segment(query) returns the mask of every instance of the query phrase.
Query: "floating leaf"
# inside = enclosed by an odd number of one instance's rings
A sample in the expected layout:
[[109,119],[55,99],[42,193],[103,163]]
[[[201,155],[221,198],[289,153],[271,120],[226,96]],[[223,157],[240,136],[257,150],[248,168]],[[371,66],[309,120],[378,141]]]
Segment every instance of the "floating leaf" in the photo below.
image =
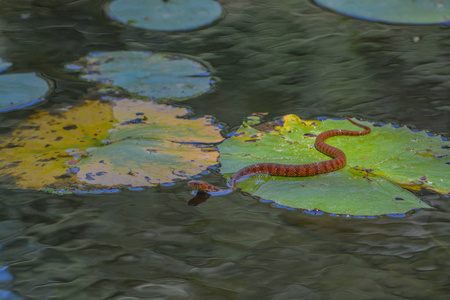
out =
[[131,93],[136,93],[142,96],[155,100],[163,101],[172,99],[179,101],[188,99],[206,93],[211,89],[212,79],[208,70],[205,66],[195,61],[184,57],[165,54],[156,54],[148,52],[128,51],[118,51],[93,54],[75,64],[70,64],[71,68],[77,65],[82,66],[85,74],[82,77],[88,80],[101,82],[120,87]]
[[112,103],[86,102],[84,105],[56,113],[37,112],[29,120],[0,142],[0,176],[14,178],[16,187],[37,189],[44,188],[86,190],[91,190],[101,185],[103,189],[107,187],[126,186],[139,187],[172,182],[177,179],[184,179],[196,174],[217,163],[218,151],[208,144],[222,141],[220,130],[208,116],[191,120],[183,117],[188,113],[188,109],[138,100],[125,99]]
[[324,7],[345,15],[362,19],[387,23],[404,24],[449,24],[450,12],[450,7],[441,0],[379,0],[375,1],[369,0],[315,0],[316,3]]
[[0,91],[1,95],[0,100],[0,112],[4,112],[23,108],[37,103],[42,101],[48,89],[48,85],[46,81],[39,77],[34,73],[22,73],[18,74],[4,74],[0,75]]
[[93,151],[92,156],[82,160],[79,165],[80,169],[78,176],[79,180],[92,184],[97,184],[105,186],[117,185],[148,186],[156,184],[171,182],[177,179],[185,179],[206,169],[206,167],[217,163],[218,152],[214,149],[201,147],[200,143],[216,143],[222,140],[218,127],[212,124],[211,119],[203,118],[192,120],[176,117],[183,116],[187,113],[186,109],[136,100],[122,100],[117,102],[113,109],[115,118],[120,122],[111,136],[112,144]]
[[[413,132],[405,127],[396,128],[390,125],[375,127],[371,125],[372,133],[364,136],[343,136],[328,138],[327,143],[343,150],[347,156],[347,166],[337,172],[308,177],[279,177],[263,175],[251,177],[239,183],[238,187],[261,198],[274,201],[279,204],[303,209],[317,209],[332,213],[359,215],[373,215],[393,213],[403,213],[415,208],[428,206],[402,187],[413,189],[425,188],[441,193],[450,193],[450,149],[450,143],[442,140],[439,136],[430,136],[424,132]],[[283,126],[277,127],[275,131],[261,132],[247,125],[241,127],[233,136],[222,143],[219,147],[221,154],[219,161],[222,165],[221,171],[229,177],[244,166],[260,162],[271,162],[289,164],[303,164],[331,159],[314,148],[314,137],[326,130],[335,129],[357,130],[354,125],[342,120],[302,121],[296,116],[288,115],[283,118]]]
[[242,183],[239,187],[246,191],[262,198],[272,200],[280,205],[311,210],[320,210],[331,213],[355,215],[375,215],[399,213],[403,213],[416,208],[429,208],[426,204],[422,202],[412,194],[386,179],[379,177],[368,177],[361,173],[352,172],[350,168],[346,171],[339,171],[318,176],[306,177],[302,179],[296,178],[289,180],[280,177],[256,176]]
[[166,1],[162,0],[114,0],[109,7],[112,18],[116,19],[125,24],[131,24],[134,26],[152,30],[173,31],[179,31],[195,29],[199,27],[209,25],[218,19],[222,13],[222,8],[218,2],[210,0],[170,0]]

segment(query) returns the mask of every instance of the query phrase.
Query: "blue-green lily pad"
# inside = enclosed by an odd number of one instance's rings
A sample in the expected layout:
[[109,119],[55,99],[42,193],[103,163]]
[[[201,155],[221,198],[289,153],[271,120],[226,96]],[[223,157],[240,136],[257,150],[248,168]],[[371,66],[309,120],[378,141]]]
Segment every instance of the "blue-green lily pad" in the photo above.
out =
[[119,51],[92,54],[76,63],[69,66],[73,69],[77,64],[83,67],[84,74],[82,78],[120,87],[131,93],[135,93],[141,96],[162,102],[168,100],[175,100],[179,101],[188,99],[208,92],[211,88],[213,81],[210,72],[207,67],[200,63],[188,58],[176,55],[161,54],[148,52],[130,51]]
[[222,15],[222,8],[218,2],[211,0],[152,0],[117,0],[112,2],[109,8],[111,16],[121,22],[142,28],[153,30],[170,31],[178,31],[189,30],[208,25],[217,20]]
[[5,70],[11,66],[13,64],[5,61],[3,61],[0,57],[0,72],[4,71]]
[[18,109],[30,106],[43,101],[44,97],[47,92],[49,87],[46,81],[39,77],[34,73],[23,73],[19,74],[6,74],[0,75],[0,112],[4,112]]
[[446,4],[444,0],[359,0],[314,0],[319,5],[345,15],[366,20],[388,23],[399,24],[450,24],[450,5]]

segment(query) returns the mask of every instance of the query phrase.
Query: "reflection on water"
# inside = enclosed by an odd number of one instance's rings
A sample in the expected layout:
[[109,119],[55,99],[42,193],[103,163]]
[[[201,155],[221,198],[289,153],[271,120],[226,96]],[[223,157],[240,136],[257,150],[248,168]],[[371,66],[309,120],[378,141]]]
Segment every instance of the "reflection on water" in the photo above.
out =
[[205,192],[201,191],[197,191],[195,195],[192,199],[188,201],[188,205],[191,206],[197,206],[202,204],[206,202],[211,196],[211,195]]
[[[191,101],[196,110],[201,113],[212,110],[208,104],[226,121],[236,125],[244,117],[256,111],[268,111],[272,117],[292,113],[307,119],[322,116],[356,115],[365,119],[412,125],[445,133],[450,125],[448,99],[450,69],[447,61],[448,27],[432,26],[396,26],[372,23],[340,17],[301,1],[284,1],[283,4],[263,3],[233,10],[221,24],[208,30],[193,32],[189,37],[179,36],[177,41],[186,49],[209,61],[217,70],[223,81],[219,93],[208,95],[204,102]],[[435,122],[426,122],[431,117]]]
[[[450,203],[448,198],[426,193],[421,197],[436,209],[415,211],[403,218],[383,217],[364,219],[309,215],[298,210],[283,210],[238,192],[213,198],[198,207],[188,206],[192,191],[183,181],[173,186],[154,188],[139,192],[125,191],[115,194],[55,196],[30,191],[0,190],[0,298],[49,299],[375,299],[444,299],[448,298],[450,246]],[[57,91],[42,108],[74,102],[85,92],[88,84],[67,78],[61,66],[90,52],[123,49],[181,53],[198,57],[212,64],[221,80],[218,90],[188,102],[199,115],[211,114],[232,126],[238,125],[244,117],[254,112],[269,112],[269,118],[293,112],[305,118],[349,115],[377,121],[391,121],[449,135],[448,76],[448,28],[438,26],[391,26],[348,19],[322,10],[306,1],[221,1],[228,10],[225,19],[211,27],[186,33],[166,33],[150,32],[119,25],[109,20],[101,11],[102,1],[33,1],[8,1],[6,7],[0,11],[0,57],[15,64],[15,71],[42,73],[56,81]],[[0,116],[1,128],[5,133],[27,115],[26,111]]]
[[324,216],[313,216],[299,212],[279,209],[238,193],[223,197],[213,197],[207,204],[193,208],[186,205],[190,194],[181,186],[176,190],[168,188],[156,188],[141,192],[124,192],[106,196],[86,197],[67,196],[61,197],[44,195],[27,192],[9,192],[1,197],[2,241],[1,264],[11,264],[10,271],[15,278],[12,290],[29,299],[45,299],[57,295],[57,299],[147,299],[151,298],[178,299],[292,299],[300,295],[305,299],[445,299],[448,280],[449,241],[448,236],[449,202],[434,196],[428,197],[436,211],[419,211],[404,218],[378,217],[370,220]]

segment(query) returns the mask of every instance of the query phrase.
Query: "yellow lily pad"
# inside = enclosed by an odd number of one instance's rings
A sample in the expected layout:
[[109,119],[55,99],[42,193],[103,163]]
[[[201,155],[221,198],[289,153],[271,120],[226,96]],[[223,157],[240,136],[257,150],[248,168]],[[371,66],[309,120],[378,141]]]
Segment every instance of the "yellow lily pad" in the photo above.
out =
[[108,129],[112,128],[113,115],[109,104],[94,102],[88,102],[83,105],[66,111],[62,111],[56,114],[45,111],[38,111],[19,127],[9,137],[3,137],[0,143],[0,176],[12,176],[15,180],[15,186],[22,188],[39,189],[54,184],[66,186],[72,177],[64,175],[69,166],[65,163],[75,158],[66,155],[66,150],[75,149],[83,150],[102,145],[101,141],[109,137]]
[[210,143],[219,143],[222,139],[219,126],[215,125],[210,117],[186,119],[187,109],[133,99],[123,99],[112,103],[87,102],[83,105],[56,114],[42,111],[37,112],[21,126],[0,141],[0,175],[9,187],[36,189],[47,189],[88,190],[123,186],[140,187],[172,182],[178,179],[184,179],[196,174],[217,163],[218,152]]

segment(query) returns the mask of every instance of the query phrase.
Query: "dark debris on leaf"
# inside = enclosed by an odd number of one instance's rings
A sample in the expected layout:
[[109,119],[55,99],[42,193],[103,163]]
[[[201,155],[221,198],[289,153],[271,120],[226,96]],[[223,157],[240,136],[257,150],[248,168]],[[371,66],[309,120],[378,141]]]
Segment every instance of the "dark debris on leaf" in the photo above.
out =
[[55,176],[53,177],[56,179],[66,179],[71,177],[71,174],[61,174],[63,175]]
[[78,128],[77,125],[67,125],[69,126],[64,126],[63,129],[66,130],[74,130]]
[[135,118],[137,119],[134,119],[121,123],[121,125],[138,124],[142,124],[145,123],[144,119],[140,118]]
[[367,176],[363,176],[363,178],[370,182],[375,182]]
[[67,168],[67,172],[71,173],[72,174],[77,174],[80,170],[80,168],[78,167],[72,167],[68,169]]

